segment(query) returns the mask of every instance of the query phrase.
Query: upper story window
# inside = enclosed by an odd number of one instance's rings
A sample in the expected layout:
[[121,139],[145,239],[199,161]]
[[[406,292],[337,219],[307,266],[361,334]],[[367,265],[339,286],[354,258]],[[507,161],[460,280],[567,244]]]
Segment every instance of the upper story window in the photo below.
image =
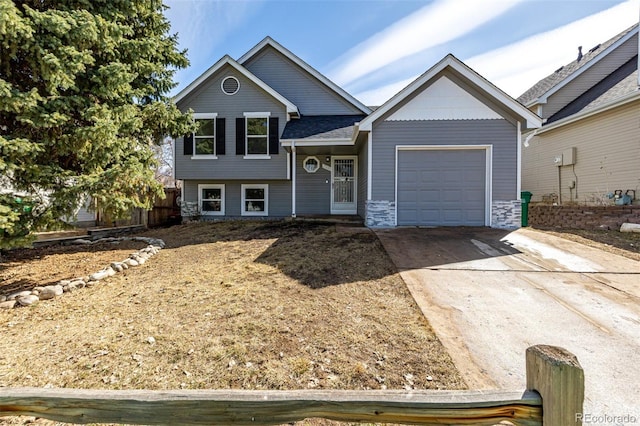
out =
[[279,137],[279,121],[277,116],[272,117],[270,112],[245,112],[242,117],[237,117],[235,125],[236,129],[236,155],[242,155],[246,159],[270,159],[272,155],[278,155],[280,142]]
[[198,126],[197,130],[193,133],[185,136],[184,141],[184,150],[185,155],[191,155],[193,159],[216,159],[218,155],[225,155],[225,122],[224,118],[218,118],[216,113],[193,113],[194,119]]
[[194,135],[194,155],[215,155],[215,118],[201,118],[196,120],[196,122],[199,126]]
[[269,145],[268,141],[269,131],[269,113],[245,113],[246,123],[246,149],[245,151],[247,156],[258,155],[265,156],[269,156]]

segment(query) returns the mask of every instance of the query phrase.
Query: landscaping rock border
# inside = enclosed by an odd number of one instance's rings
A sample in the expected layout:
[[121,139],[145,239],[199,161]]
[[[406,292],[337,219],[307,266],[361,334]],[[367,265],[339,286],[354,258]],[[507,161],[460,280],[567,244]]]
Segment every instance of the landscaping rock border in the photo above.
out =
[[165,247],[164,241],[160,239],[147,237],[107,237],[96,240],[78,239],[72,241],[71,244],[86,245],[108,242],[113,243],[118,243],[121,241],[139,241],[146,242],[148,246],[133,253],[126,259],[120,262],[113,262],[108,266],[90,275],[66,280],[60,280],[56,285],[41,286],[37,286],[30,290],[19,291],[6,296],[0,294],[0,309],[10,309],[22,306],[30,306],[37,303],[42,300],[46,300],[53,299],[66,293],[70,293],[84,287],[91,287],[95,285],[101,280],[115,275],[131,267],[135,267],[143,264],[149,259]]

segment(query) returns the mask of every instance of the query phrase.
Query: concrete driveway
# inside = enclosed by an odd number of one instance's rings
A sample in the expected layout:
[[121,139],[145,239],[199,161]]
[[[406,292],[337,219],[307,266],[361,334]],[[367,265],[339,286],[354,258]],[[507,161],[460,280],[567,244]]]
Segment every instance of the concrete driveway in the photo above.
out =
[[525,389],[525,349],[535,343],[562,346],[576,355],[586,374],[585,413],[595,415],[633,415],[640,421],[640,263],[626,258],[526,228],[513,232],[484,228],[400,228],[377,230],[376,232],[420,307],[472,389],[502,388]]

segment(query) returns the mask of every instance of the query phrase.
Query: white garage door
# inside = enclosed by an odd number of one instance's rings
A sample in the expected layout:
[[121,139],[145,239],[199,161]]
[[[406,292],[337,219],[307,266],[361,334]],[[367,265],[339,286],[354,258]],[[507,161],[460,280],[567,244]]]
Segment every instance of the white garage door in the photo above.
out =
[[486,159],[487,151],[483,149],[447,150],[398,150],[398,207],[398,225],[449,226],[485,226],[486,195]]

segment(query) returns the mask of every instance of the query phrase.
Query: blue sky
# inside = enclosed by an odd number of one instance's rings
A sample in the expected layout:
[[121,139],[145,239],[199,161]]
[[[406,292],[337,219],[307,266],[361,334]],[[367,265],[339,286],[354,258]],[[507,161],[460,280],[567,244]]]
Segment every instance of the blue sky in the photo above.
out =
[[270,36],[367,105],[381,104],[449,53],[453,54],[515,98],[539,80],[577,57],[578,46],[582,45],[584,52],[637,22],[640,14],[639,0],[376,0],[164,0],[170,8],[165,14],[172,24],[172,32],[178,33],[181,48],[188,50],[189,68],[176,72],[176,80],[179,84],[173,94],[185,87],[225,54],[237,59],[266,36]]

